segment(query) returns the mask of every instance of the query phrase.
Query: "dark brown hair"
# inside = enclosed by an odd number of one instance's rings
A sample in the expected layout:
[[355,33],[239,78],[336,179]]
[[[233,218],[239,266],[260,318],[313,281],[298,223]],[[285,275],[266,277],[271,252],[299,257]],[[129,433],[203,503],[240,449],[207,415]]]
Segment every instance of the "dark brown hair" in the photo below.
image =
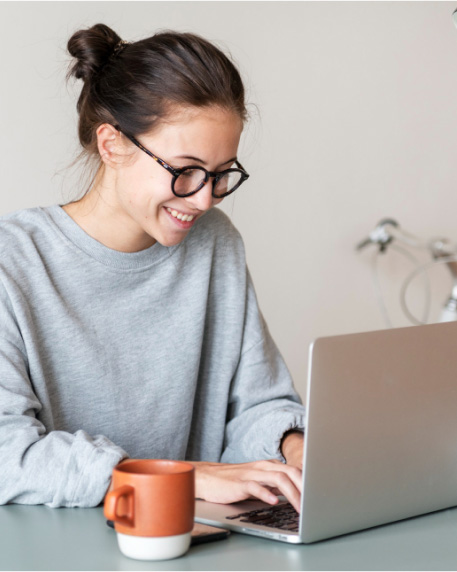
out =
[[104,123],[117,124],[127,133],[134,136],[151,132],[160,121],[167,118],[174,105],[202,107],[215,105],[236,112],[243,121],[247,120],[244,86],[237,68],[223,52],[210,42],[195,34],[164,31],[137,42],[122,44],[120,36],[105,24],[97,24],[87,29],[80,30],[73,34],[68,42],[67,49],[76,60],[71,62],[67,74],[67,81],[73,77],[83,80],[84,84],[77,103],[79,117],[78,136],[83,149],[75,162],[85,157],[89,165],[95,158],[97,171],[102,164],[98,154],[96,132],[97,128]]

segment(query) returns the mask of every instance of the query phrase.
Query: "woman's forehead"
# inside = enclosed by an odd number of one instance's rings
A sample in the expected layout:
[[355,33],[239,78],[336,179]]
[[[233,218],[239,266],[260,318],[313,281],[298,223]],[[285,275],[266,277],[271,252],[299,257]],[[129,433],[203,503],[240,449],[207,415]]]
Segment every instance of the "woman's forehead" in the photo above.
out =
[[146,145],[150,145],[152,150],[157,146],[176,157],[182,155],[190,155],[203,158],[207,157],[224,156],[226,160],[233,156],[235,156],[243,126],[242,120],[236,113],[218,108],[194,108],[177,114],[167,121],[162,122],[157,128],[148,135],[143,136]]
[[184,136],[188,133],[190,134],[196,131],[206,132],[219,131],[222,129],[226,131],[232,131],[236,133],[241,133],[243,126],[243,121],[236,112],[219,107],[214,106],[208,107],[190,107],[174,106],[170,110],[166,117],[160,120],[150,134],[145,135],[146,138],[153,138],[166,135],[170,136],[181,134]]

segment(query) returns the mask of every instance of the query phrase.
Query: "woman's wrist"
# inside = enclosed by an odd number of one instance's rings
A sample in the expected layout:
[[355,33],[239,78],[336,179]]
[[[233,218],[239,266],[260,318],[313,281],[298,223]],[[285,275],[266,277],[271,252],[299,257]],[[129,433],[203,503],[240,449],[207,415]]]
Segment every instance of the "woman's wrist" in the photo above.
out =
[[302,461],[304,432],[297,429],[293,429],[288,431],[283,435],[280,446],[280,451],[288,464],[301,465]]
[[208,488],[208,467],[211,474],[211,466],[215,465],[215,463],[208,462],[202,461],[187,461],[194,466],[195,472],[195,494],[196,498],[206,499],[205,498]]

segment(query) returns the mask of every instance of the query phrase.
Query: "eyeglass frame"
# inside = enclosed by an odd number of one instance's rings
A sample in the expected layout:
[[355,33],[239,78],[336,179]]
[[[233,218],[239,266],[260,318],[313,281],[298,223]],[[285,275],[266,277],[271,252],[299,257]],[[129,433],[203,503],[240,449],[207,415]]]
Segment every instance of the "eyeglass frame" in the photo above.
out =
[[[112,126],[128,138],[131,142],[161,165],[165,169],[173,175],[171,186],[172,191],[174,195],[180,198],[192,196],[201,190],[206,184],[210,178],[213,178],[212,185],[212,196],[217,199],[224,198],[232,193],[240,187],[242,183],[246,181],[250,176],[238,160],[234,160],[238,168],[232,168],[217,172],[212,172],[199,165],[189,165],[177,169],[173,167],[143,146],[136,138],[126,133],[117,124]],[[175,183],[177,179],[184,171],[189,169],[197,169],[205,172],[205,179],[202,181],[197,189],[186,194],[178,194],[175,190]],[[216,185],[223,176],[231,172],[238,172],[242,175],[240,180],[233,189],[221,195],[215,195],[215,189]]]

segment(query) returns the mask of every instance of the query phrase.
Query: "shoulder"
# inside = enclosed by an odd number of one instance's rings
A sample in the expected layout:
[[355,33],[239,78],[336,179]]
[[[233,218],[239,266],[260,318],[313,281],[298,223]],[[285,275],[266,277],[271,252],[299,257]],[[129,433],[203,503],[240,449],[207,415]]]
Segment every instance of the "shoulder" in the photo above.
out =
[[11,212],[0,216],[0,249],[2,257],[0,261],[4,264],[9,260],[24,258],[24,253],[36,250],[38,245],[43,241],[44,236],[49,233],[49,224],[47,220],[47,216],[44,209],[40,207],[34,207]]
[[216,207],[210,210],[202,216],[195,228],[195,238],[202,239],[204,238],[209,240],[218,242],[225,245],[229,244],[234,245],[243,246],[243,240],[240,233],[229,218],[223,211]]
[[224,271],[232,271],[234,267],[238,267],[243,268],[246,260],[244,243],[240,233],[226,214],[218,208],[212,208],[201,217],[197,222],[187,237],[185,248],[188,253],[200,261],[206,259],[210,261],[213,267],[219,267],[224,268]]
[[23,235],[32,233],[44,225],[46,216],[42,207],[33,207],[10,212],[6,214],[0,215],[0,233],[5,236],[9,233],[13,234],[18,233]]

